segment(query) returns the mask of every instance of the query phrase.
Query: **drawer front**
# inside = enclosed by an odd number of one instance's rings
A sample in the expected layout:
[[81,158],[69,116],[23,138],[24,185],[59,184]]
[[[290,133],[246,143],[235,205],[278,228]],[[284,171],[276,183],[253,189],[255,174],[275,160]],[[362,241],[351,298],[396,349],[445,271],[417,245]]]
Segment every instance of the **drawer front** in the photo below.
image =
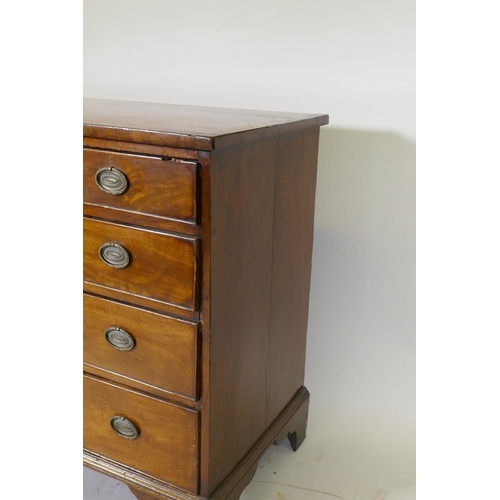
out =
[[84,427],[83,434],[84,448],[193,493],[197,494],[198,480],[198,411],[184,408],[84,375],[83,393],[84,397]]
[[84,161],[83,196],[84,202],[129,211],[152,215],[158,217],[184,221],[196,224],[196,190],[197,164],[193,162],[165,160],[159,157],[152,157],[84,149],[83,154]]
[[84,294],[83,305],[84,332],[83,355],[84,362],[105,370],[124,376],[154,387],[183,396],[195,401],[197,397],[198,333],[198,324],[172,318],[108,300]]
[[120,291],[126,296],[135,295],[170,304],[186,309],[195,310],[197,306],[196,300],[197,292],[197,251],[198,239],[181,237],[90,219],[84,218],[84,281]]

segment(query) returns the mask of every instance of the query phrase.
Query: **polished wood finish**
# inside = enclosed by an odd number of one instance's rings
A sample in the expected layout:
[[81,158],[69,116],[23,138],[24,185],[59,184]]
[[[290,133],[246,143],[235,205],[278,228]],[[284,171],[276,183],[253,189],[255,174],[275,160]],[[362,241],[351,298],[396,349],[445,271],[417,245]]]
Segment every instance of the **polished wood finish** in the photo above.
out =
[[284,134],[301,128],[316,127],[328,123],[328,117],[324,115],[220,108],[132,102],[127,101],[92,99],[84,99],[84,122],[83,133],[85,137],[141,143],[199,150],[211,150],[236,145],[252,140],[259,140]]
[[279,158],[276,169],[274,216],[273,254],[271,313],[270,317],[266,395],[266,426],[270,425],[304,382],[305,359],[313,237],[314,205],[316,186],[316,171],[319,137],[319,128],[312,128],[308,130],[296,132],[280,137],[277,142],[277,154]]
[[200,227],[196,225],[182,221],[142,214],[137,212],[125,211],[106,206],[87,204],[84,204],[84,215],[90,218],[94,218],[107,220],[111,222],[121,223],[141,227],[147,227],[173,233],[181,233],[187,236],[191,236],[196,237],[200,235]]
[[[196,493],[198,485],[198,414],[195,410],[171,404],[151,396],[147,397],[134,391],[85,375],[84,380],[84,419],[83,442],[84,448],[98,454],[120,462],[141,472],[171,483],[192,493]],[[110,419],[115,415],[123,415],[133,421],[140,430],[140,436],[133,440],[124,438],[115,433],[110,426]]]
[[[189,489],[173,467],[171,480],[99,451],[84,451],[85,464],[126,482],[139,500],[236,500],[254,475],[260,457],[271,443],[288,438],[295,451],[305,438],[310,394],[303,387],[319,126],[328,122],[328,116],[89,100],[85,104],[84,143],[91,173],[107,162],[98,158],[129,158],[130,180],[142,176],[142,184],[157,189],[158,202],[139,197],[141,209],[113,205],[100,198],[85,204],[84,290],[87,294],[86,323],[93,333],[87,337],[85,367],[98,382],[161,404],[191,411],[197,417],[196,486]],[[162,185],[172,185],[177,171],[156,168],[173,158],[194,166],[196,188],[192,193],[195,218],[172,218],[167,199],[149,176],[160,175]],[[139,337],[133,363],[123,361],[135,351],[109,353],[101,332],[112,316],[117,325]],[[127,247],[133,260],[127,269],[111,269],[100,261],[96,250],[107,240]],[[140,172],[140,161],[146,157],[149,166]],[[94,405],[107,407],[98,396]],[[156,208],[144,208],[150,201]]]
[[[125,384],[129,378],[146,385],[145,390],[152,389],[166,397],[172,392],[192,400],[197,400],[198,358],[198,324],[162,315],[102,298],[85,294],[83,304],[84,333],[83,350],[83,359],[84,363],[122,377]],[[115,348],[106,341],[104,331],[110,327],[120,327],[130,334],[136,342],[132,351],[121,351]]]
[[[253,478],[258,465],[258,461],[271,444],[279,444],[290,434],[297,433],[305,438],[305,429],[307,425],[307,409],[309,405],[309,392],[302,387],[279,416],[260,438],[210,498],[210,500],[237,500],[240,494]],[[201,500],[207,497],[200,495],[192,495],[172,487],[159,480],[143,474],[138,471],[124,467],[106,458],[85,450],[84,455],[84,464],[91,468],[115,478],[129,485],[134,494],[138,493],[137,498],[147,500]]]
[[212,169],[211,184],[212,188],[211,293],[210,438],[211,445],[208,493],[212,493],[245,455],[266,429],[266,373],[271,293],[273,227],[275,144],[271,139],[252,143],[246,148],[234,148],[212,152],[212,163],[218,166]]
[[[197,194],[196,190],[197,164],[191,161],[127,154],[90,149],[85,149],[83,153],[83,195],[84,203],[109,207],[122,211],[133,212],[154,216],[160,218],[177,219],[195,224],[197,217]],[[128,180],[128,188],[123,194],[115,195],[104,192],[96,182],[95,176],[99,170],[110,168],[116,169],[124,174]]]
[[111,288],[102,284],[97,284],[84,281],[83,286],[84,291],[94,295],[103,295],[111,299],[131,305],[143,307],[161,313],[165,313],[175,317],[196,321],[200,320],[200,315],[199,311],[186,309],[166,303],[158,301],[154,301],[149,298],[125,293],[122,291]]
[[[258,438],[277,417],[304,383],[305,349],[312,249],[315,186],[319,128],[287,134],[276,141],[270,140],[255,142],[244,148],[233,148],[212,152],[212,161],[219,167],[212,172],[212,198],[218,201],[212,209],[211,276],[211,353],[210,392],[211,410],[210,414],[211,450],[208,493],[212,493]],[[235,198],[239,200],[238,210],[230,210]],[[226,435],[226,440],[216,439],[220,434]]]
[[249,451],[244,458],[216,491],[213,496],[214,500],[229,499],[236,489],[239,495],[252,479],[261,456],[265,453],[266,449],[278,439],[281,441],[280,437],[290,434],[307,426],[307,411],[303,410],[308,408],[310,395],[306,388],[302,387],[283,410],[276,420],[270,425],[261,437]]
[[110,151],[145,155],[156,156],[165,158],[172,157],[182,158],[186,160],[197,160],[200,156],[200,151],[191,149],[175,148],[141,143],[116,140],[106,140],[83,136],[83,147],[91,149],[100,149],[106,151]]
[[138,500],[149,500],[162,498],[150,493],[146,493],[138,489],[131,487],[129,489],[136,498]]
[[[310,397],[308,392],[305,388],[301,388],[298,393],[292,401],[292,404],[298,405],[298,407],[293,413],[291,417],[276,435],[273,444],[279,446],[286,437],[288,439],[293,450],[297,451],[306,438],[307,425],[308,421],[309,399]],[[281,415],[278,418],[280,421]]]
[[[138,296],[192,310],[197,308],[197,239],[176,236],[149,230],[109,223],[109,222],[85,218],[83,223],[84,235],[84,282],[102,285],[119,291],[126,297],[127,295]],[[131,259],[129,266],[123,269],[116,269],[105,264],[99,257],[99,247],[108,242],[117,242],[129,252]]]
[[[202,328],[201,358],[202,362],[199,381],[200,385],[200,406],[202,416],[200,434],[204,438],[200,440],[200,497],[208,498],[210,458],[211,451],[210,430],[210,408],[211,404],[210,391],[211,351],[211,339],[212,333],[210,328],[211,320],[211,254],[210,250],[212,237],[211,222],[212,204],[211,187],[212,183],[211,178],[212,169],[210,152],[200,151],[201,177],[201,197],[202,201],[201,222],[201,239],[202,243],[201,262],[200,317]],[[218,200],[213,199],[214,204]]]
[[175,404],[183,405],[189,405],[190,408],[197,409],[201,409],[201,404],[200,400],[194,400],[185,395],[182,395],[169,391],[164,387],[158,387],[144,383],[135,379],[126,377],[121,373],[113,372],[84,362],[84,371],[89,375],[115,383],[119,385],[123,385],[142,393],[149,394],[169,401]]

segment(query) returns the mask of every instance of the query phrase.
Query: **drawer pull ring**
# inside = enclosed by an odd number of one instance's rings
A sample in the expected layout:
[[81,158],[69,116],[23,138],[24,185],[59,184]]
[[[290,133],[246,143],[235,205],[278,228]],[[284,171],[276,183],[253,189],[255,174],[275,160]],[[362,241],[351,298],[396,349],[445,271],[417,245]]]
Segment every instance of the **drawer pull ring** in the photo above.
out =
[[128,332],[121,328],[114,326],[116,327],[110,327],[105,330],[104,335],[105,339],[112,347],[121,351],[130,351],[134,349],[135,345],[135,341],[133,337]]
[[116,195],[124,194],[128,187],[128,180],[124,173],[119,170],[112,167],[109,167],[98,170],[95,176],[95,181],[99,188],[107,194]]
[[110,242],[104,244],[100,247],[98,252],[101,260],[107,265],[114,268],[118,269],[122,269],[128,266],[130,262],[129,254],[127,250],[119,244]]
[[139,428],[131,421],[125,417],[120,415],[114,415],[110,420],[110,425],[113,430],[120,436],[127,439],[133,440],[138,438],[140,434]]

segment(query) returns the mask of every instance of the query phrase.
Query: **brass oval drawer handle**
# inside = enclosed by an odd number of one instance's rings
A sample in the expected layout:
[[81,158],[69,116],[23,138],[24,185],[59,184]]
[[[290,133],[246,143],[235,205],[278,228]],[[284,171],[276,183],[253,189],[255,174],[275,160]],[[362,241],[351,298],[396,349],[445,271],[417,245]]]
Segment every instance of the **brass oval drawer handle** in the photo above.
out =
[[130,257],[128,251],[123,247],[117,243],[111,242],[107,242],[100,247],[98,253],[101,260],[107,265],[114,268],[118,269],[122,269],[128,266],[130,262]]
[[110,425],[114,432],[115,432],[120,436],[124,438],[132,440],[137,439],[140,435],[140,431],[136,424],[135,425],[132,421],[125,417],[120,415],[114,415],[110,420]]
[[130,351],[134,349],[135,345],[135,341],[131,334],[130,334],[125,330],[119,327],[108,327],[104,332],[105,339],[112,347],[121,351]]
[[128,187],[128,180],[124,173],[119,170],[112,167],[106,167],[97,171],[95,175],[95,181],[98,187],[107,194],[116,195],[124,194]]

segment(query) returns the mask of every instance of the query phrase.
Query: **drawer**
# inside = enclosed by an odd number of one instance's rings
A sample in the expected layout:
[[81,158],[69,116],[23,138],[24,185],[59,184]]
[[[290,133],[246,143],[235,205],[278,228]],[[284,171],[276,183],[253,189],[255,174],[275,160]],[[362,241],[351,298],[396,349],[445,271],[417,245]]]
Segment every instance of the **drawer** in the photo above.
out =
[[83,349],[83,359],[86,363],[153,387],[180,395],[192,400],[197,400],[198,330],[198,324],[173,318],[105,299],[84,294],[83,303],[84,334]]
[[198,240],[194,238],[176,236],[155,231],[135,228],[98,220],[84,218],[83,226],[84,232],[84,281],[93,284],[114,289],[122,293],[124,297],[134,295],[192,310],[197,308],[197,252]]
[[198,486],[198,411],[185,408],[91,377],[84,375],[83,391],[84,401],[84,419],[83,440],[84,448],[169,483],[196,494]]
[[144,214],[196,224],[197,205],[196,192],[197,166],[196,162],[166,160],[162,158],[84,149],[83,154],[84,163],[83,192],[83,199],[85,203],[100,205],[116,209]]

